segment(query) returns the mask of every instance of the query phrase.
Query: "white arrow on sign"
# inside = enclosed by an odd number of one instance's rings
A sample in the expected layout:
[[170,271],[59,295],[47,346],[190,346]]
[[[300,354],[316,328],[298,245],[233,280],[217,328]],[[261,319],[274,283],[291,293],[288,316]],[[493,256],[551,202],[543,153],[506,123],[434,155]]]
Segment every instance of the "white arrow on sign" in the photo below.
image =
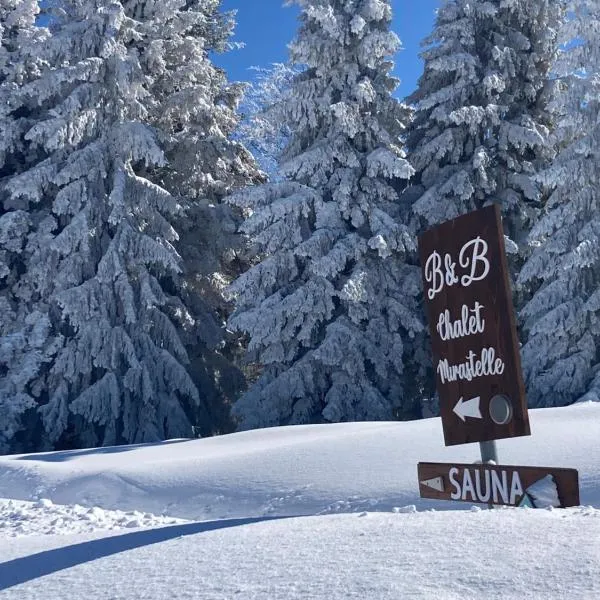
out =
[[444,492],[443,478],[440,476],[434,478],[421,481],[419,482],[423,485],[431,488],[440,492]]
[[475,397],[467,401],[463,401],[463,398],[461,397],[455,407],[454,406],[453,411],[464,423],[467,417],[482,419],[482,416],[480,410],[480,397]]

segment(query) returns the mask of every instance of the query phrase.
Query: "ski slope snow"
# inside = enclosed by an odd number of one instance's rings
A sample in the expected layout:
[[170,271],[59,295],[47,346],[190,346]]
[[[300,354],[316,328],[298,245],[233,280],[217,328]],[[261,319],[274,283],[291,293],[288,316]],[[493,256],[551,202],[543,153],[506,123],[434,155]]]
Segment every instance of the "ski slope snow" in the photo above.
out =
[[444,448],[439,418],[405,423],[359,423],[267,429],[199,440],[174,440],[160,444],[0,457],[0,542],[0,599],[59,598],[117,599],[226,598],[274,599],[303,598],[443,598],[479,599],[498,598],[563,598],[589,600],[600,598],[600,404],[586,403],[565,408],[530,410],[532,437],[498,441],[500,463],[578,468],[583,506],[564,510],[505,509],[489,511],[463,504],[420,500],[415,469],[418,461],[473,462],[478,459],[478,445]]

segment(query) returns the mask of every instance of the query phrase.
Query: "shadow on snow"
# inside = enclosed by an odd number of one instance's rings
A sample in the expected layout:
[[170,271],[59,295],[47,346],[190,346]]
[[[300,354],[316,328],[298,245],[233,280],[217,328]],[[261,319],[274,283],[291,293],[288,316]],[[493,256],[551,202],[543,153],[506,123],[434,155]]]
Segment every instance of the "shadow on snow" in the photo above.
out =
[[178,439],[168,440],[155,443],[147,443],[94,448],[54,451],[45,453],[34,453],[15,457],[14,460],[34,462],[38,461],[43,462],[62,462],[75,459],[82,456],[102,454],[114,454],[127,452],[141,448],[148,447],[170,445],[196,441],[192,439]]
[[140,547],[162,542],[184,536],[267,521],[294,518],[289,516],[244,518],[190,523],[140,531],[88,541],[69,546],[52,549],[0,563],[0,591],[23,583],[91,561]]

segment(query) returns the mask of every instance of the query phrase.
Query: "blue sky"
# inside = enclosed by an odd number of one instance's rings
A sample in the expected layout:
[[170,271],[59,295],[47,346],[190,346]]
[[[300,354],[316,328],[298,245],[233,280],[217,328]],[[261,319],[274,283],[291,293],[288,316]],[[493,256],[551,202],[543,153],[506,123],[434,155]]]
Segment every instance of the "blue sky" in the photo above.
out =
[[[246,80],[252,76],[248,69],[252,66],[266,66],[273,62],[284,62],[287,58],[287,45],[296,34],[298,7],[284,7],[284,0],[223,0],[223,10],[234,9],[238,10],[236,35],[235,40],[246,43],[244,48],[216,57],[216,63],[225,68],[230,80]],[[440,0],[392,0],[394,15],[393,29],[402,40],[404,49],[395,57],[396,68],[395,73],[403,81],[397,93],[400,97],[408,95],[414,88],[423,66],[418,58],[420,40],[431,31],[435,9],[440,5]]]

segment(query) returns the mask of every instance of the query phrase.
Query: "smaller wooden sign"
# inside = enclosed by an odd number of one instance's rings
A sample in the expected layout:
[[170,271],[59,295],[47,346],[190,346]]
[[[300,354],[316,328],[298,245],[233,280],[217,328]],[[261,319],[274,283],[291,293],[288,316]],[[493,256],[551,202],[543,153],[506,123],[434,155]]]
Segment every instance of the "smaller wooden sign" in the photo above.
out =
[[424,498],[510,506],[526,506],[534,508],[543,508],[551,506],[558,508],[580,505],[578,473],[576,469],[473,464],[418,463],[418,475],[420,496]]

